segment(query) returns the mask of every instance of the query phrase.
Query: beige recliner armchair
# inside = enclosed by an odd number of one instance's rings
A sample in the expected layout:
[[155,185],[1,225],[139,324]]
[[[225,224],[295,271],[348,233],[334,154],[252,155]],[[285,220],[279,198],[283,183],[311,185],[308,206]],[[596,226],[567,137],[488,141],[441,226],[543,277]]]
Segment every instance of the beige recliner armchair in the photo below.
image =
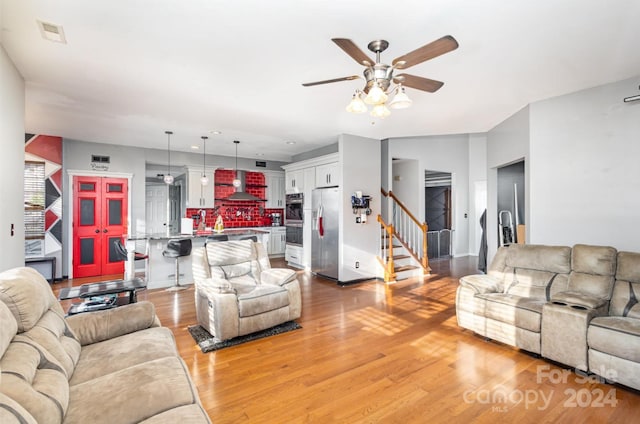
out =
[[262,244],[247,240],[239,240],[214,243],[207,243],[206,247],[195,249],[192,253],[193,274],[195,285],[195,296],[196,312],[198,323],[217,339],[225,340],[262,330],[299,318],[301,314],[301,300],[300,287],[294,271],[289,269],[271,268],[268,256]]

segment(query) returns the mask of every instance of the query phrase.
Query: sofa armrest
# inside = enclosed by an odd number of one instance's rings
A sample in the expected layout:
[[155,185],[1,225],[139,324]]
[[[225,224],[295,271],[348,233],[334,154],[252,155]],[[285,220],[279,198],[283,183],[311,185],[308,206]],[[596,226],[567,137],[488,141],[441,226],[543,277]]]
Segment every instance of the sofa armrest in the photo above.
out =
[[590,296],[576,291],[565,291],[554,294],[550,300],[552,303],[571,306],[572,307],[580,309],[597,309],[605,305],[608,301],[605,299],[598,298],[594,296]]
[[161,325],[156,315],[154,306],[151,302],[145,301],[140,302],[102,311],[91,312],[74,315],[66,318],[67,323],[78,338],[82,346],[99,342],[152,327],[157,327]]
[[478,275],[470,275],[460,278],[460,285],[472,289],[476,294],[493,293],[499,293],[503,292],[503,287],[499,280],[489,275],[480,274]]
[[285,268],[270,268],[272,269],[263,270],[260,275],[261,283],[265,284],[282,286],[285,284],[296,279],[296,272],[293,270]]

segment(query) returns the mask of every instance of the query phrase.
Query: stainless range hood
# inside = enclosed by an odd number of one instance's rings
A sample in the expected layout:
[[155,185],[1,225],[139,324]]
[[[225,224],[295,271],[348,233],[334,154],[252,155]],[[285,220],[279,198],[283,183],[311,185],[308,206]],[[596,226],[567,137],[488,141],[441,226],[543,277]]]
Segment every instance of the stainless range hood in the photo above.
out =
[[245,171],[237,170],[236,173],[236,179],[240,180],[240,185],[237,187],[235,187],[235,192],[229,196],[228,196],[226,200],[239,201],[263,201],[263,200],[249,193],[245,192],[246,186],[246,175]]

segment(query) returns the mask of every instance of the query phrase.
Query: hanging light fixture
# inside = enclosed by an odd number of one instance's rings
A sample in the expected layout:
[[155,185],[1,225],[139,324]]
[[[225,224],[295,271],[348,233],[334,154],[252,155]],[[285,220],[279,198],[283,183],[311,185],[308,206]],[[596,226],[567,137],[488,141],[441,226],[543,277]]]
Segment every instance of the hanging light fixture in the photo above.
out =
[[404,87],[398,83],[397,92],[393,99],[389,105],[392,109],[404,109],[410,107],[412,103],[412,101],[405,92]]
[[206,140],[209,138],[206,136],[202,136],[203,144],[203,171],[202,175],[200,179],[201,185],[206,186],[209,182],[209,180],[206,174]]
[[[374,82],[363,100],[363,92],[357,89],[352,97],[351,102],[347,105],[346,110],[351,113],[360,114],[368,111],[367,104],[373,106],[370,115],[374,117],[383,119],[387,117],[392,113],[388,108],[397,109],[404,109],[412,106],[412,101],[406,93],[404,88],[401,83],[385,92],[379,82]],[[396,93],[392,101],[388,102],[389,98],[394,93]]]
[[367,111],[367,107],[363,101],[361,96],[362,94],[361,90],[356,90],[349,105],[346,108],[347,112],[359,114]]
[[170,150],[170,136],[174,133],[171,131],[165,131],[165,134],[167,134],[168,144],[168,149],[167,147],[168,155],[168,171],[167,175],[164,176],[164,182],[169,185],[174,183],[174,178],[171,174]]
[[233,186],[237,188],[241,186],[242,182],[241,181],[238,177],[238,168],[237,164],[238,160],[238,144],[241,142],[237,140],[234,140],[235,148],[235,177],[233,181]]
[[386,102],[388,98],[387,94],[383,91],[376,80],[371,88],[368,93],[364,100],[365,103],[371,105],[377,105],[382,104]]

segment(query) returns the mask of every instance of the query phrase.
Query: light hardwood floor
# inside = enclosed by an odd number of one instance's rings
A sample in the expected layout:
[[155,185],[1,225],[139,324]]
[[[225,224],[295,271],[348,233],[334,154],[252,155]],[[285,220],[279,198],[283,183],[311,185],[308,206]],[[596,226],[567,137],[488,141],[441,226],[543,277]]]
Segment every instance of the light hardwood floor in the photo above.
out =
[[[458,327],[455,316],[455,293],[458,277],[475,272],[475,258],[432,261],[433,275],[425,280],[408,280],[389,285],[374,281],[343,287],[303,272],[299,273],[303,299],[302,315],[299,321],[302,329],[206,354],[201,352],[187,331],[188,326],[196,324],[192,289],[180,292],[153,290],[140,293],[139,299],[152,301],[162,322],[174,332],[180,353],[192,375],[204,406],[214,423],[423,423],[427,422],[476,423],[514,422],[527,423],[638,422],[640,415],[640,393],[621,386],[604,384],[566,370],[562,367],[506,345],[484,339]],[[89,280],[76,280],[54,284],[54,292],[67,285],[84,283]]]

